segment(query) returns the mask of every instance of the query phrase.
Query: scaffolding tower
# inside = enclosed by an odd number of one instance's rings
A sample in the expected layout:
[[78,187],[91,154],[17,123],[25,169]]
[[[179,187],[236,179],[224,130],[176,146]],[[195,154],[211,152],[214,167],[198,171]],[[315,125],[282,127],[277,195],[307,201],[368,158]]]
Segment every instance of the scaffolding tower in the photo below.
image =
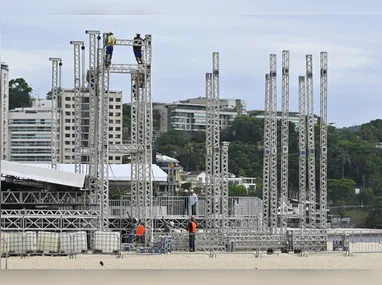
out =
[[74,114],[75,118],[75,173],[81,173],[81,168],[82,146],[82,130],[83,132],[82,123],[82,115],[83,95],[82,93],[83,89],[83,85],[81,73],[81,49],[83,52],[82,56],[84,59],[85,47],[83,41],[71,41],[70,44],[74,46],[74,92],[75,110]]
[[285,50],[282,53],[282,110],[281,143],[281,184],[280,212],[281,214],[280,221],[281,219],[281,229],[283,234],[286,233],[288,219],[287,221],[288,197],[288,175],[289,171],[288,167],[289,153],[289,51]]
[[62,90],[61,83],[62,75],[61,77],[62,62],[62,58],[48,58],[52,63],[52,87],[51,91],[52,109],[52,116],[51,139],[51,145],[52,149],[51,156],[52,154],[51,167],[53,169],[57,169],[57,164],[59,160],[59,151],[60,147],[59,140],[59,115],[60,103],[62,99]]
[[298,81],[298,91],[299,113],[299,200],[300,208],[299,215],[300,213],[299,221],[301,232],[305,231],[306,225],[306,97],[305,76],[299,76]]
[[328,59],[327,52],[321,52],[320,55],[320,148],[321,146],[320,155],[320,228],[325,231],[322,233],[326,235],[327,223],[327,123],[327,95],[328,83],[327,79],[328,63]]
[[8,73],[9,69],[6,64],[0,63],[1,67],[0,68],[0,73],[1,77],[0,82],[0,99],[1,107],[0,114],[1,112],[0,121],[0,132],[1,130],[0,139],[0,160],[8,160],[8,143],[9,145],[8,136],[8,120],[9,98],[9,77]]
[[268,230],[269,224],[269,200],[270,178],[270,157],[271,149],[270,142],[271,144],[270,135],[271,135],[270,130],[270,114],[271,110],[270,103],[271,103],[270,99],[269,88],[270,82],[270,78],[269,74],[265,74],[265,95],[264,118],[264,135],[263,152],[264,150],[263,159],[263,189],[262,193],[263,207],[263,222],[262,220],[263,227],[263,231]]
[[270,156],[270,221],[271,233],[276,234],[278,229],[278,201],[277,197],[278,193],[277,157],[277,116],[277,59],[276,54],[270,54],[270,80],[269,84],[270,124],[270,147],[271,151]]
[[306,55],[306,86],[307,108],[307,121],[308,119],[307,128],[307,139],[308,147],[307,151],[308,157],[308,178],[309,200],[309,227],[313,230],[316,226],[316,203],[317,205],[316,196],[316,191],[315,158],[315,151],[314,112],[313,82],[313,64],[312,55],[308,54],[310,55]]

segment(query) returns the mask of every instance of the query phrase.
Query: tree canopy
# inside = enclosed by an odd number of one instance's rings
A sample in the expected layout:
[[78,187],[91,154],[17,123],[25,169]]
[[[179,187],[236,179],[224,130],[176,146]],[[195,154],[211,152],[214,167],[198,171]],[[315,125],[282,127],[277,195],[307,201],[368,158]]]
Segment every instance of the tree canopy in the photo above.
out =
[[9,81],[9,109],[13,109],[23,107],[31,107],[32,105],[32,101],[31,94],[33,90],[23,78],[17,78]]

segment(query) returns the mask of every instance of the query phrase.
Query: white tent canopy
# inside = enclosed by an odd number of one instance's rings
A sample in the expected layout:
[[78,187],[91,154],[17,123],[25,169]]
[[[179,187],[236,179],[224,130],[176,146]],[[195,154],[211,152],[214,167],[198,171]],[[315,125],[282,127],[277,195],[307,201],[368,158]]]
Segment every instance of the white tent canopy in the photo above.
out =
[[[110,164],[108,170],[109,181],[131,181],[131,164]],[[152,180],[155,182],[167,182],[167,173],[162,170],[158,165],[152,164]],[[75,164],[57,164],[57,170],[59,170],[68,173],[75,173]],[[29,165],[38,167],[43,168],[50,168],[50,164],[27,164]],[[82,165],[82,172],[86,173],[88,165]]]
[[36,165],[23,164],[15,162],[1,160],[1,175],[8,176],[12,176],[17,177],[21,179],[25,179],[43,182],[73,187],[82,188],[84,185],[85,179],[85,175],[81,174],[70,173],[63,171],[50,169],[50,166],[42,169]]

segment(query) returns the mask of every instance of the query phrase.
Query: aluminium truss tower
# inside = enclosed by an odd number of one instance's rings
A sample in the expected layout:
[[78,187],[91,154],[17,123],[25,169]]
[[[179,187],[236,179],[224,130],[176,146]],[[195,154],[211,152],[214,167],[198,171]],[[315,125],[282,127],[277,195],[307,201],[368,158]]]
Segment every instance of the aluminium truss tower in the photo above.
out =
[[206,105],[206,196],[207,194],[206,205],[207,209],[206,210],[206,227],[209,229],[213,228],[213,199],[212,199],[214,191],[213,190],[213,137],[214,118],[213,115],[212,82],[212,73],[206,73]]
[[0,104],[1,102],[0,109],[1,107],[0,114],[1,112],[0,121],[0,132],[1,130],[0,137],[0,160],[8,160],[8,147],[9,143],[8,138],[9,133],[8,129],[8,125],[9,93],[9,81],[8,66],[0,63],[0,73],[1,77],[0,84]]
[[278,203],[277,196],[278,189],[277,168],[277,103],[277,58],[275,54],[270,54],[270,82],[269,86],[270,98],[270,123],[271,121],[270,130],[271,133],[270,138],[270,147],[271,151],[270,156],[270,225],[272,233],[276,233],[278,224],[278,211],[277,207]]
[[302,233],[306,227],[306,173],[306,95],[305,76],[299,76],[298,81],[298,87],[299,109],[299,195],[300,213],[299,222]]
[[82,146],[82,106],[83,102],[82,89],[81,66],[81,49],[83,52],[82,57],[84,57],[85,47],[83,41],[71,41],[70,44],[74,46],[74,90],[75,112],[74,111],[75,118],[75,173],[81,173],[81,168]]
[[262,223],[263,227],[263,231],[269,230],[269,200],[270,178],[270,129],[270,95],[269,88],[270,78],[269,74],[265,74],[265,95],[264,118],[264,133],[263,152],[264,150],[263,159],[263,189],[262,193],[263,207],[263,219]]
[[314,229],[316,225],[316,186],[315,163],[315,145],[314,122],[314,108],[313,85],[313,66],[312,55],[306,55],[306,85],[307,107],[307,114],[308,122],[307,126],[308,160],[308,179],[309,201],[309,225],[311,229]]
[[320,228],[326,231],[327,225],[327,95],[328,83],[327,79],[328,63],[328,57],[327,52],[321,52],[320,55],[320,148],[321,146],[320,155]]
[[287,211],[288,189],[288,176],[289,136],[289,51],[285,50],[282,53],[282,105],[281,146],[281,179],[280,183],[281,187],[280,210],[281,214],[280,221],[281,219],[281,229],[283,234],[285,234],[287,229]]
[[97,146],[98,148],[98,173],[97,188],[101,197],[100,206],[100,213],[101,227],[105,231],[109,230],[108,209],[109,187],[108,169],[109,167],[109,96],[110,74],[109,68],[105,68],[105,63],[103,55],[106,54],[106,34],[104,34],[104,47],[98,49],[98,71],[101,76],[99,81],[98,112],[98,136],[97,134],[98,142]]
[[229,207],[228,202],[229,191],[228,176],[228,171],[229,153],[228,155],[229,147],[229,142],[222,142],[221,155],[221,178],[222,184],[221,182],[222,196],[222,228],[224,233],[229,227],[229,223],[228,216],[229,212],[228,207]]
[[220,93],[219,56],[219,52],[214,52],[213,55],[212,89],[213,111],[213,134],[212,138],[213,154],[213,205],[214,227],[215,229],[219,229],[221,226],[221,217],[222,211],[221,206],[222,200],[221,177],[221,162],[220,139]]
[[48,58],[52,63],[52,87],[51,91],[52,105],[52,116],[51,139],[51,145],[52,149],[51,156],[52,156],[51,163],[51,169],[57,169],[57,164],[59,160],[59,138],[58,131],[59,111],[60,107],[59,106],[59,99],[60,101],[62,96],[61,79],[61,74],[62,58]]
[[98,101],[99,97],[98,84],[100,75],[98,67],[99,61],[99,54],[98,50],[100,46],[100,31],[87,30],[85,33],[89,35],[89,74],[88,78],[89,86],[89,130],[88,149],[87,153],[88,157],[88,166],[87,175],[89,176],[88,187],[91,191],[92,194],[91,199],[91,204],[100,204],[102,193],[96,190],[97,189],[98,155],[98,117]]

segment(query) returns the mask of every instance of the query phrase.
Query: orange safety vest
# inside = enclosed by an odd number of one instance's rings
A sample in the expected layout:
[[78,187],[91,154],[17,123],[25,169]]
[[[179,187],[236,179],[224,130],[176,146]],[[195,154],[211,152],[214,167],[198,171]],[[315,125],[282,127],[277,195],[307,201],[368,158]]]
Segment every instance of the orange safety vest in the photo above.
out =
[[[193,220],[191,223],[191,233],[196,233],[196,224]],[[188,232],[190,232],[190,229],[188,229]]]
[[136,236],[140,237],[145,233],[145,229],[143,225],[139,225],[137,228],[136,232]]

